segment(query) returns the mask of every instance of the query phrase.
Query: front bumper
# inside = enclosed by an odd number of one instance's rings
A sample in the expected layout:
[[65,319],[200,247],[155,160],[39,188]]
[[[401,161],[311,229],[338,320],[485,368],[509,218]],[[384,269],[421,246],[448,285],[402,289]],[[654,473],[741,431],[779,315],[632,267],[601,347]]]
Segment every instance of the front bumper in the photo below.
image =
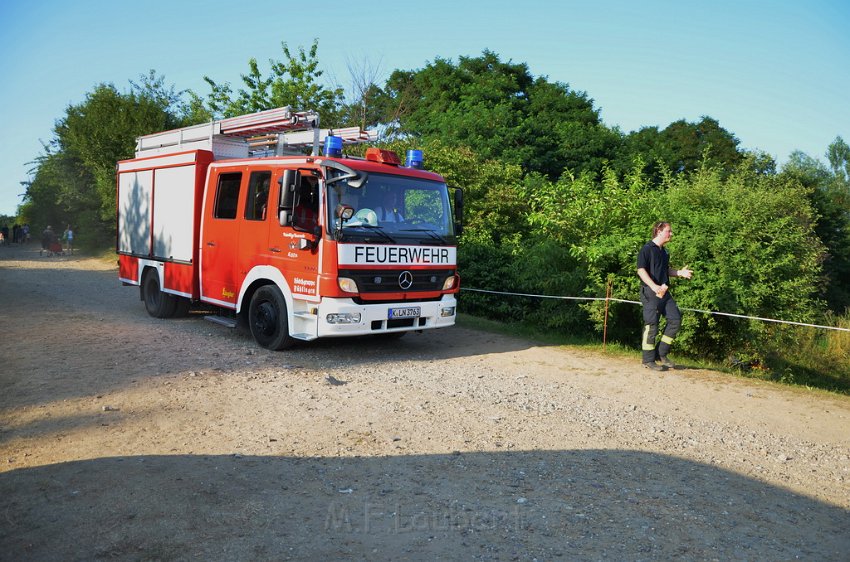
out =
[[[430,301],[424,302],[408,301],[389,304],[377,304],[359,305],[351,299],[324,298],[318,306],[318,337],[354,336],[430,329],[454,325],[456,320],[457,302],[454,295],[450,294],[442,297],[440,301]],[[412,318],[389,319],[389,309],[420,307],[420,316]],[[359,320],[354,323],[351,319],[359,314]]]

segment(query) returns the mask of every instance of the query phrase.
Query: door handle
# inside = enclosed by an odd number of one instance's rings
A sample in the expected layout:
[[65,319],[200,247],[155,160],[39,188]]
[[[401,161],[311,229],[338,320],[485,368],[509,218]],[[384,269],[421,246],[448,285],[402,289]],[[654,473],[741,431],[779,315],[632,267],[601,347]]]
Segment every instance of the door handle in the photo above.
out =
[[206,243],[207,246],[214,247],[216,246],[215,242],[214,242],[211,241]]
[[274,247],[270,247],[269,250],[274,253],[280,253],[282,250],[280,248]]

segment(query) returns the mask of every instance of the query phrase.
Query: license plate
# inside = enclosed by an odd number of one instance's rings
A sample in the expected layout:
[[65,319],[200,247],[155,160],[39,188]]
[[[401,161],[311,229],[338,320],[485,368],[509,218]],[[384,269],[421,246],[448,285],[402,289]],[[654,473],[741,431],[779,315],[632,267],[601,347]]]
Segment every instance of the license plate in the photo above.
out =
[[412,318],[416,318],[421,315],[421,311],[420,307],[407,307],[403,308],[393,308],[389,309],[388,315],[388,319]]

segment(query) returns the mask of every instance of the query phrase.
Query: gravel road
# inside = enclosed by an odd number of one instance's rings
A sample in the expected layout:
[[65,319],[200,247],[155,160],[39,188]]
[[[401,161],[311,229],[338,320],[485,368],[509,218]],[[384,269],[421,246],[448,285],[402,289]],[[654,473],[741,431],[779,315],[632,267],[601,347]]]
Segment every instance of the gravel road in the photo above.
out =
[[639,368],[639,357],[624,359],[456,327],[392,340],[368,339],[322,341],[277,353],[258,348],[248,335],[204,321],[201,311],[182,319],[160,321],[147,316],[135,288],[121,287],[113,264],[77,256],[42,257],[34,247],[0,247],[0,479],[0,560],[574,560],[847,560],[850,552],[850,400],[846,398],[687,368],[654,374]]

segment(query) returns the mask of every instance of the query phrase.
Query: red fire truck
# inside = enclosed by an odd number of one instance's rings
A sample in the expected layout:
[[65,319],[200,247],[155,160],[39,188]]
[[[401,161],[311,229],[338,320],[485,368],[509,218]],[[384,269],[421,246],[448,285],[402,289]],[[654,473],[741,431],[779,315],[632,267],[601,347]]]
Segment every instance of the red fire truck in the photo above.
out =
[[369,147],[363,159],[342,155],[343,144],[373,140],[369,133],[353,128],[331,131],[319,128],[319,115],[286,107],[140,137],[137,141],[136,157],[117,164],[117,246],[120,281],[140,287],[140,295],[150,316],[165,318],[186,312],[193,301],[216,306],[221,313],[207,318],[229,326],[246,325],[262,347],[278,350],[297,342],[326,337],[403,333],[454,325],[459,280],[455,242],[461,228],[462,191],[454,189],[453,198],[442,176],[423,170],[421,151],[409,151],[404,165],[394,152]]

